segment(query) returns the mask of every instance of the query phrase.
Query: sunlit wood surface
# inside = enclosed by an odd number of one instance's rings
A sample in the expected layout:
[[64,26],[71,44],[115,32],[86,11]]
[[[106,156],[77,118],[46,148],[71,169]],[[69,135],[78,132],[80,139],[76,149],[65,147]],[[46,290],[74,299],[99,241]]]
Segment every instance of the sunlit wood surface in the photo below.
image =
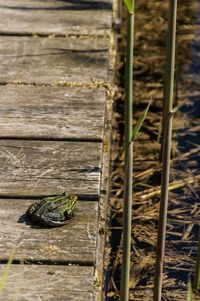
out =
[[[81,301],[99,300],[102,284],[105,205],[107,194],[107,186],[109,154],[109,121],[108,112],[111,108],[108,104],[108,96],[112,82],[112,67],[109,50],[112,21],[112,0],[75,1],[55,0],[40,1],[16,0],[0,0],[0,182],[0,276],[4,274],[6,263],[14,250],[13,262],[4,285],[4,289],[0,294],[0,300],[54,300]],[[28,207],[45,196],[56,195],[65,192],[73,193],[79,197],[74,212],[75,218],[64,226],[50,229],[32,223],[25,214]]]

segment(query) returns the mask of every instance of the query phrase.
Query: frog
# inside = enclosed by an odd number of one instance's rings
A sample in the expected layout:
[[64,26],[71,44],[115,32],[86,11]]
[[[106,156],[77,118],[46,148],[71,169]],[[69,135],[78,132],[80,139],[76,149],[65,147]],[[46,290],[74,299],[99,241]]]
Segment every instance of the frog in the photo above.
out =
[[27,208],[26,214],[30,219],[32,221],[37,224],[39,224],[46,227],[58,227],[67,224],[74,216],[73,209],[77,201],[77,196],[64,192],[63,194],[59,195],[46,197],[41,200],[40,202],[31,204],[28,209]]

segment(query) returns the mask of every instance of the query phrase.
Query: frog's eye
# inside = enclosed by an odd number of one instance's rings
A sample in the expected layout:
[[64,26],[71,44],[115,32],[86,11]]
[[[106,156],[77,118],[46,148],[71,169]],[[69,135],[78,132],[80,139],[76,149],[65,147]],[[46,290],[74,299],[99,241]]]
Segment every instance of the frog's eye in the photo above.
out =
[[31,214],[30,215],[34,212],[37,205],[38,204],[31,204],[27,210],[27,214]]

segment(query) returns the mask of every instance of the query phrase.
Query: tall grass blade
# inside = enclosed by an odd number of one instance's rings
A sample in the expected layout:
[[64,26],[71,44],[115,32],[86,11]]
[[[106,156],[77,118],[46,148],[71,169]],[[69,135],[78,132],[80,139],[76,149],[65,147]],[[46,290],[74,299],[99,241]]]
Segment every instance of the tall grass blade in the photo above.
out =
[[158,235],[157,242],[157,249],[155,270],[154,285],[154,294],[153,301],[161,301],[162,293],[162,283],[164,260],[165,247],[166,231],[167,215],[168,201],[168,188],[169,184],[170,164],[171,143],[172,129],[172,117],[173,99],[174,77],[175,53],[176,27],[177,0],[170,0],[169,6],[168,23],[167,46],[166,60],[165,81],[164,105],[163,126],[162,133],[166,133],[165,134],[162,140],[162,167],[161,190],[161,195],[159,215]]
[[127,9],[130,14],[134,12],[134,5],[132,0],[124,0],[124,3]]
[[143,124],[144,121],[146,117],[151,103],[151,98],[146,108],[140,115],[134,127],[133,128],[132,140],[134,141],[135,140],[140,129]]
[[197,254],[196,263],[195,274],[193,286],[194,290],[199,291],[200,287],[200,232],[199,230],[198,246]]
[[[127,26],[127,41],[126,60],[125,83],[125,169],[124,192],[123,222],[123,245],[122,264],[121,285],[121,289],[120,293],[121,301],[128,301],[129,297],[129,288],[130,266],[131,244],[131,233],[132,211],[132,181],[133,159],[133,152],[132,129],[132,105],[133,99],[132,95],[133,67],[133,61],[134,23],[134,13],[128,13]],[[132,9],[134,6],[134,0],[130,2]]]
[[12,263],[15,253],[15,249],[14,248],[11,252],[10,256],[9,257],[8,263],[6,264],[2,275],[0,279],[0,295],[2,294],[5,288],[6,283],[8,278]]
[[187,301],[192,301],[193,297],[192,287],[191,282],[191,280],[189,280],[187,284]]

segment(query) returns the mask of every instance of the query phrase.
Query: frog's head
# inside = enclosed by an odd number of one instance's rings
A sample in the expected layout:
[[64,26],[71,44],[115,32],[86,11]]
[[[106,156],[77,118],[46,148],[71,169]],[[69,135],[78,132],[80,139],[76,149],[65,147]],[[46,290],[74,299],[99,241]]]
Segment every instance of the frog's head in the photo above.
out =
[[28,208],[26,213],[30,216],[32,215],[35,210],[37,206],[37,204],[35,203],[33,204],[31,204]]

